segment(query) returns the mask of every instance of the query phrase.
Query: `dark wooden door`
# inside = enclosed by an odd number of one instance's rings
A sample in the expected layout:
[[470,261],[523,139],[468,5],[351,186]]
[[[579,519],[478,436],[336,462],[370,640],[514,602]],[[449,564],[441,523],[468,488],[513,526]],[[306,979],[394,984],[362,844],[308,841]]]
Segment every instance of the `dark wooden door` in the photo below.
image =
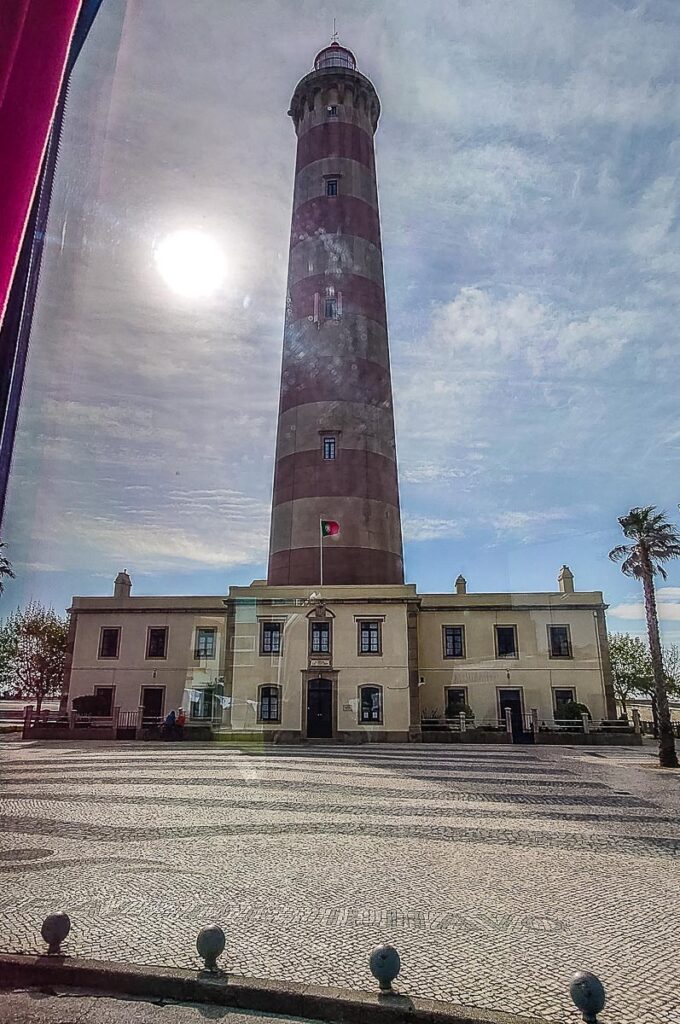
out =
[[333,734],[332,711],[332,685],[330,680],[321,678],[310,680],[308,684],[307,717],[307,737],[312,738],[331,738]]
[[163,705],[163,687],[144,687],[142,695],[142,703],[144,708],[143,719],[156,719],[162,717]]
[[505,709],[509,707],[511,712],[513,742],[518,743],[526,742],[528,743],[533,742],[533,737],[531,733],[525,730],[521,693],[519,689],[501,689],[499,692],[499,698],[501,717],[504,718],[505,714]]

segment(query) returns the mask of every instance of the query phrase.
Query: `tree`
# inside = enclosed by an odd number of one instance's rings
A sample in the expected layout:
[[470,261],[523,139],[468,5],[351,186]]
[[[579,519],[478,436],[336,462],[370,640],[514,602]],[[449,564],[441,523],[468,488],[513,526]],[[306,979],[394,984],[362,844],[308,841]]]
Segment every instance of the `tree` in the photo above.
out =
[[646,621],[658,718],[659,762],[662,767],[679,767],[671,721],[665,673],[661,649],[654,579],[656,575],[667,578],[664,564],[680,556],[680,536],[663,512],[658,512],[655,506],[632,508],[627,515],[618,520],[625,537],[633,543],[616,546],[608,555],[614,561],[621,561],[622,573],[642,581]]
[[662,648],[662,658],[666,680],[666,686],[668,694],[673,696],[680,695],[680,647],[676,644],[672,644]]
[[38,712],[44,698],[60,693],[63,679],[68,628],[68,620],[57,615],[53,608],[46,608],[38,602],[31,602],[26,608],[17,610],[8,617],[3,625],[0,637],[0,678],[5,690],[10,687],[22,697],[35,698]]
[[[5,556],[0,553],[0,594],[4,593],[4,584],[5,578],[11,579],[15,579],[15,574],[9,561]],[[5,547],[4,543],[0,542],[0,552]]]
[[614,692],[622,707],[623,711],[627,716],[627,701],[631,696],[650,693],[654,684],[651,662],[648,647],[642,639],[626,633],[609,634],[609,646],[614,682]]

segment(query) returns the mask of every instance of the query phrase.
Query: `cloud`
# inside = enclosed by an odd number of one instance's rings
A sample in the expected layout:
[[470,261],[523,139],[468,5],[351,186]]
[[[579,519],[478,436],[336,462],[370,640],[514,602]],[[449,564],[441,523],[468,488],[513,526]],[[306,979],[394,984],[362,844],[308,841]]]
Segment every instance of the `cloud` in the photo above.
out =
[[463,535],[463,524],[457,521],[415,514],[404,511],[402,519],[404,541],[419,541],[430,540],[447,537],[459,537]]
[[555,509],[525,511],[507,511],[491,517],[492,524],[496,531],[499,538],[508,537],[519,540],[525,544],[534,542],[554,530],[555,525],[562,524],[560,532],[565,533],[564,524],[571,522],[573,526],[575,518],[573,510]]
[[464,287],[452,301],[441,305],[434,310],[431,338],[435,351],[449,361],[462,359],[480,372],[500,375],[508,361],[517,359],[533,377],[578,376],[585,368],[592,372],[609,366],[638,333],[644,321],[637,311],[611,307],[592,311],[585,316],[559,309],[523,292],[495,298],[489,291],[474,287]]
[[[609,618],[616,618],[624,620],[644,620],[645,616],[644,604],[640,602],[625,602],[610,607],[607,613]],[[659,602],[657,607],[658,617],[661,622],[670,621],[680,621],[680,604],[669,600]],[[676,590],[680,588],[671,588]]]

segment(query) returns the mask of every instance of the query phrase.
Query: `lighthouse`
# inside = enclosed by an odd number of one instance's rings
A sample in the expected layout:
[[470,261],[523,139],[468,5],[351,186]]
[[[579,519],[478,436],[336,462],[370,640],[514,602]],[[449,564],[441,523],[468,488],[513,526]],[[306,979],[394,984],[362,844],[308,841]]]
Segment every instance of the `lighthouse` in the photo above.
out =
[[[301,79],[294,92],[289,111],[298,137],[290,243],[268,570],[269,585],[316,585],[322,580],[329,585],[403,584],[404,574],[393,409],[374,145],[381,105],[372,82],[358,70],[353,52],[335,42],[318,52],[312,71]],[[324,541],[321,523],[332,521],[335,535]]]

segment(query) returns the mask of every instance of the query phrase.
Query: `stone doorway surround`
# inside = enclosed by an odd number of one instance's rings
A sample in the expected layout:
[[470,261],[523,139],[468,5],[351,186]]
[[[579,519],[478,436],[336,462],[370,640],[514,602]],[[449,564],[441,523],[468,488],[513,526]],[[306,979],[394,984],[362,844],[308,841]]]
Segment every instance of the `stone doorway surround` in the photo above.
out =
[[[335,742],[338,734],[338,671],[328,668],[314,665],[314,666],[301,671],[302,680],[301,691],[301,735],[303,740],[309,739],[314,742],[325,743]],[[332,732],[331,736],[325,739],[316,737],[308,737],[307,728],[307,713],[309,682],[320,678],[329,680],[331,687],[331,726]]]

